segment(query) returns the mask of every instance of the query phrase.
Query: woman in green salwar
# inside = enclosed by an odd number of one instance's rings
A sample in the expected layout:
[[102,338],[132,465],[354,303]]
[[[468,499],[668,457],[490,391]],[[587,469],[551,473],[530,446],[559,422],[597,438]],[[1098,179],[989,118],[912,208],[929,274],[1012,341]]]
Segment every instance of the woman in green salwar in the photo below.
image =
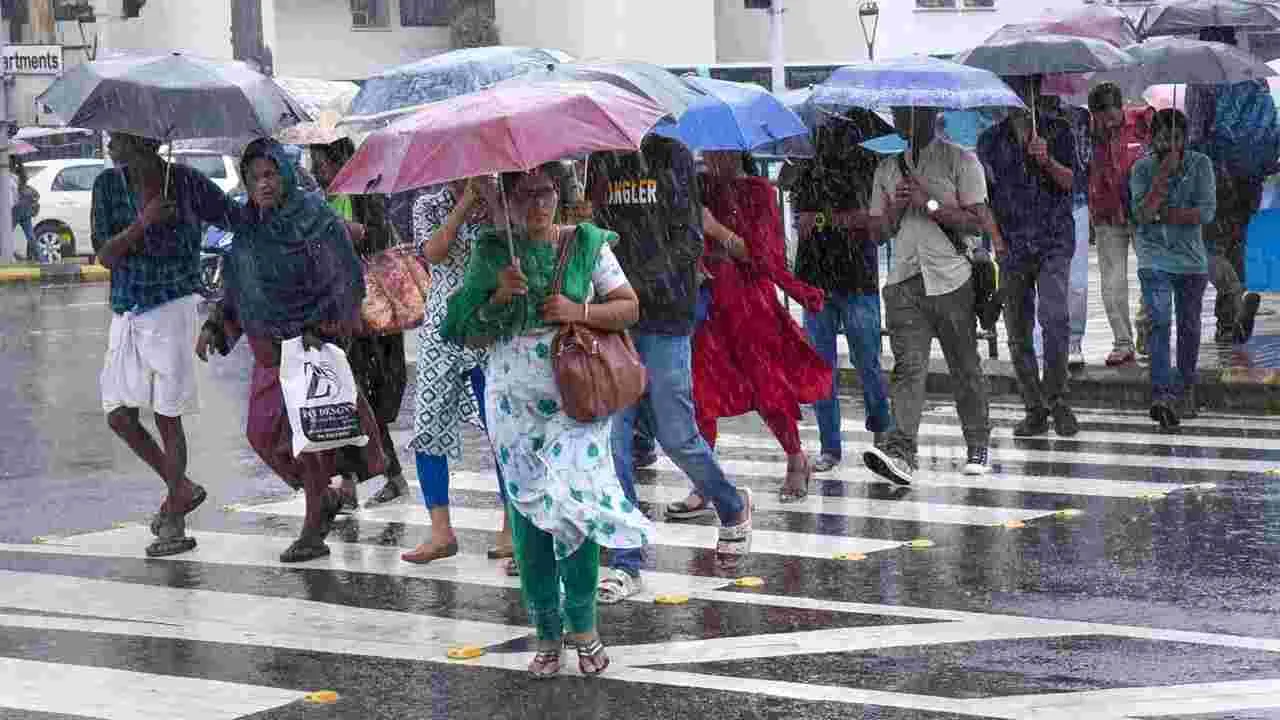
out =
[[[587,223],[570,228],[556,224],[562,189],[568,180],[562,165],[554,162],[530,172],[505,175],[502,186],[510,199],[516,227],[513,263],[504,234],[488,230],[477,239],[462,288],[450,299],[442,335],[455,342],[492,342],[486,376],[488,431],[505,479],[516,560],[520,568],[522,595],[538,636],[537,651],[528,669],[538,678],[558,674],[562,648],[569,643],[578,650],[580,671],[588,676],[602,673],[610,663],[596,631],[596,590],[600,547],[635,548],[644,546],[654,532],[651,522],[625,497],[612,465],[609,418],[583,423],[563,413],[552,366],[551,346],[559,324],[573,322],[608,331],[624,330],[638,319],[638,301],[609,246],[617,235]],[[573,241],[561,295],[550,294],[561,241]]]

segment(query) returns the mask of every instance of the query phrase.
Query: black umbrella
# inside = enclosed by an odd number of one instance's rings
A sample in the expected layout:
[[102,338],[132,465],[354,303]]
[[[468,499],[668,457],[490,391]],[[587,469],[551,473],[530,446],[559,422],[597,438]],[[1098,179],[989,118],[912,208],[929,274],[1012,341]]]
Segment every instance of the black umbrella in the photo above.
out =
[[1280,4],[1258,0],[1173,0],[1156,4],[1146,9],[1139,24],[1139,36],[1146,37],[1197,33],[1210,27],[1260,31],[1280,28]]

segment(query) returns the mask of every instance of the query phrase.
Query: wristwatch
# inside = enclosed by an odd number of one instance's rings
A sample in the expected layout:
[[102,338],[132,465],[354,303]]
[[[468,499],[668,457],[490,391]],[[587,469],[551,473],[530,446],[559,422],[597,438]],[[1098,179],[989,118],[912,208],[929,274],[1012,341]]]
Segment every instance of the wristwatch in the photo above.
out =
[[927,202],[925,206],[927,214],[931,216],[938,211],[941,207],[940,203],[935,199],[930,198]]

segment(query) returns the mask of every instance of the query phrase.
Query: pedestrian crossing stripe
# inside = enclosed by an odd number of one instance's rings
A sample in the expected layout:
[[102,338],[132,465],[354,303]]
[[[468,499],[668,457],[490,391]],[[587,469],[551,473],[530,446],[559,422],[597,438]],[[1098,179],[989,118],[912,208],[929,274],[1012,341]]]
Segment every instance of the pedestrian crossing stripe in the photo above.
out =
[[[753,529],[751,553],[827,559],[833,552],[866,553],[902,548],[903,542],[868,538]],[[680,524],[656,521],[658,532],[653,545],[702,549],[715,549],[718,538],[718,528],[713,526]],[[431,525],[427,509],[417,504],[399,503],[366,509],[361,512],[361,518],[368,521],[405,524],[422,527]],[[471,508],[453,505],[450,509],[451,522],[455,528],[485,531],[493,531],[502,525],[502,510],[495,508]],[[305,516],[305,498],[294,498],[285,501],[242,507],[244,512],[300,518]]]
[[[1246,460],[1146,455],[1133,455],[1117,452],[1099,453],[1071,450],[1038,450],[1004,447],[992,450],[990,461],[994,465],[1049,463],[1088,464],[1114,466],[1131,466],[1147,468],[1253,473],[1262,472],[1266,467],[1265,463],[1255,460]],[[944,446],[930,445],[926,436],[919,440],[918,458],[922,464],[928,459],[950,460],[963,466],[967,451],[961,446]],[[767,436],[722,435],[716,446],[723,447],[731,444],[733,448],[780,451],[777,441]],[[817,433],[801,432],[801,440],[811,447],[817,444]]]
[[105,720],[232,720],[279,707],[302,699],[306,693],[260,686],[97,667],[0,657],[0,716],[8,717],[5,708],[71,716],[101,718]]

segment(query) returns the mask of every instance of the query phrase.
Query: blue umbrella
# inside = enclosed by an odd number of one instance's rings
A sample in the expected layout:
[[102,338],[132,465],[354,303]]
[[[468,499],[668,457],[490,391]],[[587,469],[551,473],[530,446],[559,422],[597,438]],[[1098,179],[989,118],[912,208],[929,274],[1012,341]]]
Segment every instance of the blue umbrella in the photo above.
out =
[[813,149],[808,140],[809,130],[801,118],[776,97],[757,85],[690,76],[683,79],[687,84],[706,94],[694,100],[677,124],[661,126],[655,129],[655,133],[678,140],[696,151],[726,150],[790,156],[813,156]]
[[555,51],[519,47],[491,46],[450,51],[411,63],[394,67],[366,81],[352,102],[349,110],[350,116],[376,115],[441,100],[476,91],[512,77],[559,63],[564,55]]
[[1015,92],[992,72],[930,57],[917,56],[903,59],[860,63],[839,68],[823,83],[815,87],[811,101],[818,107],[829,108],[858,107],[872,109],[899,107],[926,107],[950,109],[969,109],[981,107],[1026,107]]

